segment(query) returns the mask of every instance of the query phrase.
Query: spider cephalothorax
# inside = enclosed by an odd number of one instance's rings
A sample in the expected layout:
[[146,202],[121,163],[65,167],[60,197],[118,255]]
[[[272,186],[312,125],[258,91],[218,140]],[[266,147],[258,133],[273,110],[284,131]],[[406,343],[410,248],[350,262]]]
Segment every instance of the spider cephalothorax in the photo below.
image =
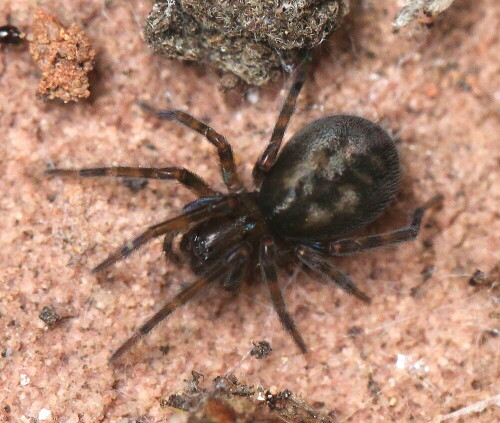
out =
[[303,353],[307,351],[306,345],[287,311],[278,285],[277,264],[295,262],[360,299],[369,303],[369,298],[356,287],[350,278],[333,265],[331,257],[357,253],[362,250],[414,239],[418,234],[424,211],[439,201],[442,196],[437,196],[416,210],[410,225],[384,234],[354,238],[340,238],[345,234],[375,219],[395,196],[400,176],[400,167],[397,150],[392,139],[380,126],[360,117],[341,115],[325,117],[308,125],[296,134],[279,153],[283,136],[305,78],[304,70],[299,68],[280,114],[269,143],[253,169],[254,191],[247,191],[238,178],[232,150],[227,140],[208,126],[182,111],[175,110],[159,111],[141,102],[141,107],[161,119],[177,121],[205,136],[217,149],[223,179],[228,189],[228,194],[215,191],[199,176],[181,167],[153,168],[116,167],[73,170],[69,169],[50,169],[47,174],[61,176],[98,177],[103,176],[176,180],[194,193],[198,199],[184,207],[180,215],[150,227],[135,239],[128,242],[92,270],[98,272],[124,258],[150,240],[165,235],[164,249],[168,256],[172,249],[172,241],[175,234],[182,233],[180,250],[196,275],[195,280],[166,304],[111,356],[111,362],[118,358],[176,309],[212,284],[219,283],[226,289],[235,289],[244,281],[259,274],[268,287],[272,302],[282,323]]

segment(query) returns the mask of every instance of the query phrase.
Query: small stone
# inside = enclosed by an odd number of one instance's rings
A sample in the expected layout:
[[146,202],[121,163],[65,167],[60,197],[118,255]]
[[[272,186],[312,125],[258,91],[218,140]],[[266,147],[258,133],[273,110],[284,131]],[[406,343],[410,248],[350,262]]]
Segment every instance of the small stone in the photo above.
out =
[[23,386],[27,386],[31,382],[29,377],[25,374],[21,374],[20,377],[20,385]]
[[44,322],[50,327],[54,325],[61,319],[59,315],[56,313],[54,308],[50,306],[44,306],[40,314],[39,313],[39,318]]
[[52,414],[50,410],[43,408],[42,408],[39,413],[38,418],[39,421],[43,421],[51,418]]

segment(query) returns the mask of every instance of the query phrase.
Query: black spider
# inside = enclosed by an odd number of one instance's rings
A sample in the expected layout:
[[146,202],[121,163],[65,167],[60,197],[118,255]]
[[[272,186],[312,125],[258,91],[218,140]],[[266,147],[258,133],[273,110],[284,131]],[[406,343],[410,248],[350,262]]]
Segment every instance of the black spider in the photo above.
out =
[[414,239],[418,234],[424,211],[440,201],[443,196],[437,196],[416,210],[409,226],[379,235],[338,239],[343,235],[374,220],[386,207],[395,196],[400,178],[400,165],[397,151],[393,141],[381,127],[361,117],[342,115],[325,117],[308,125],[296,134],[279,153],[284,133],[295,107],[296,100],[305,79],[305,69],[299,68],[275,126],[270,142],[256,163],[253,174],[255,188],[252,192],[245,189],[237,175],[232,149],[226,138],[195,118],[179,110],[159,111],[146,104],[140,104],[143,109],[154,114],[160,119],[177,121],[205,136],[217,148],[222,176],[229,192],[223,193],[214,190],[199,176],[182,167],[150,168],[114,167],[75,170],[67,169],[50,169],[48,175],[90,177],[110,176],[115,177],[176,180],[195,193],[198,199],[186,205],[180,215],[150,227],[135,239],[126,243],[92,270],[98,272],[126,257],[151,239],[165,235],[164,252],[170,253],[174,236],[181,231],[180,250],[188,261],[197,278],[165,305],[112,354],[110,361],[116,360],[176,309],[212,284],[219,283],[226,289],[236,289],[240,283],[260,274],[268,287],[273,305],[282,323],[302,352],[307,353],[307,347],[286,309],[278,283],[277,266],[293,262],[297,263],[367,303],[371,300],[356,287],[350,278],[333,265],[331,257],[357,253],[367,249]]

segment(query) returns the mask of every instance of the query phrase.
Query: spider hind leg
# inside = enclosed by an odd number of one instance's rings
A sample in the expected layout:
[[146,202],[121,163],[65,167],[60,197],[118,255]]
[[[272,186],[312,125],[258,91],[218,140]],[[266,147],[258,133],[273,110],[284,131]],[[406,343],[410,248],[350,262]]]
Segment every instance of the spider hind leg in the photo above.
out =
[[414,240],[419,235],[421,224],[425,211],[439,204],[441,204],[444,198],[442,194],[438,194],[419,207],[414,211],[411,223],[405,227],[381,234],[355,238],[349,238],[332,241],[327,240],[314,243],[314,248],[326,255],[331,256],[339,256],[355,254],[365,250],[399,243]]
[[319,275],[327,284],[335,283],[335,284],[344,291],[367,303],[371,303],[371,299],[357,287],[350,277],[334,266],[327,257],[322,256],[317,252],[306,246],[298,246],[296,249],[296,254],[301,263],[314,273]]

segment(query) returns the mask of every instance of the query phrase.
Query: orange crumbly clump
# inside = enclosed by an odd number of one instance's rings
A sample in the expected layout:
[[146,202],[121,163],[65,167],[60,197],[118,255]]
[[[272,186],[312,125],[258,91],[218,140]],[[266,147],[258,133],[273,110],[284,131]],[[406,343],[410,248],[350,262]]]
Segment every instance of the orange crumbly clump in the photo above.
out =
[[91,45],[90,40],[79,26],[73,23],[67,30],[51,15],[37,8],[31,33],[29,37],[30,45],[30,52],[38,67],[43,73],[38,89],[39,93],[50,99],[59,98],[65,102],[72,101],[77,101],[82,98],[86,98],[90,96],[88,74],[93,67],[95,52]]

